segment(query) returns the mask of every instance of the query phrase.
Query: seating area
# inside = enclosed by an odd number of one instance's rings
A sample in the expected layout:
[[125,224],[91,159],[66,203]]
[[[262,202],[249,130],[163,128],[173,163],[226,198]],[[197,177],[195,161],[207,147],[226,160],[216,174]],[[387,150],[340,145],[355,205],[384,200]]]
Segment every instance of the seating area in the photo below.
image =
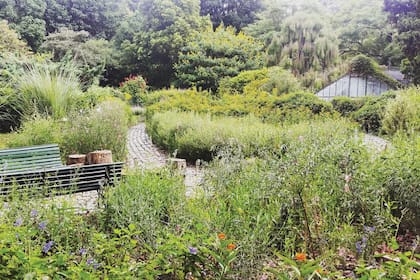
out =
[[47,196],[81,192],[96,190],[99,191],[103,186],[112,185],[121,177],[121,171],[123,166],[123,162],[86,165],[74,165],[67,166],[62,164],[58,145],[54,144],[28,147],[0,150],[0,195],[9,195],[16,191],[23,191],[27,192],[31,195],[40,195]]

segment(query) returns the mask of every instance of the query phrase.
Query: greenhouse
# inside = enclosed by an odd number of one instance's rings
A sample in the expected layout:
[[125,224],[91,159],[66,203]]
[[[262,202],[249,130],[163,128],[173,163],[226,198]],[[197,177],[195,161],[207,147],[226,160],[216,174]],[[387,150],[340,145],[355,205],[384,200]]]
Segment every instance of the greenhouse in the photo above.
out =
[[384,92],[388,91],[390,88],[386,83],[376,78],[368,76],[361,76],[357,75],[347,74],[338,80],[329,85],[316,94],[321,98],[327,100],[329,100],[337,96],[357,97],[370,96],[376,96],[380,95]]

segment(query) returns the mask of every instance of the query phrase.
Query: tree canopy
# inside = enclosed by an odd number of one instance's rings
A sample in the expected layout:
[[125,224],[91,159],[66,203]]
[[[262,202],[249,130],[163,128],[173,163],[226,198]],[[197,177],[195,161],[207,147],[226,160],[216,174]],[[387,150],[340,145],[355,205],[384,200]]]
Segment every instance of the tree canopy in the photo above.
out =
[[263,64],[263,59],[261,53],[262,45],[257,42],[252,38],[241,33],[236,35],[233,27],[225,28],[222,24],[214,31],[209,27],[206,32],[200,33],[181,50],[181,54],[178,62],[175,67],[179,85],[186,87],[194,86],[204,89],[209,89],[214,92],[217,91],[220,80],[225,77],[232,77],[238,75],[241,71],[260,68]]

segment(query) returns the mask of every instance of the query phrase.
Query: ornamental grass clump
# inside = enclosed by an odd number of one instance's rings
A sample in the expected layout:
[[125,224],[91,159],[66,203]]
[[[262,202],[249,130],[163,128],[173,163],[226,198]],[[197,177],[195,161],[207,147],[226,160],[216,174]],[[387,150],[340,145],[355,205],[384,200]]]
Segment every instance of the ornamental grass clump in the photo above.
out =
[[51,116],[56,119],[62,118],[73,109],[77,99],[81,93],[79,81],[74,71],[64,70],[52,65],[40,65],[33,66],[24,72],[22,76],[18,78],[18,92],[20,101],[19,105],[22,115],[30,116],[35,113],[47,116]]

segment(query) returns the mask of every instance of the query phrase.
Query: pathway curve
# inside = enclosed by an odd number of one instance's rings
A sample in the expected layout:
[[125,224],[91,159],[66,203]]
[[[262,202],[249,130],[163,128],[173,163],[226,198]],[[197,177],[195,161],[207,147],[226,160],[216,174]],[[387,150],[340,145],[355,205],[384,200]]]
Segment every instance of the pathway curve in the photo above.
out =
[[144,169],[149,169],[156,168],[164,166],[167,158],[167,156],[153,144],[150,138],[146,132],[146,128],[144,122],[137,125],[132,127],[131,127],[128,133],[128,154],[127,163],[128,167],[133,168],[138,167]]
[[[166,160],[168,157],[165,153],[154,145],[146,132],[146,127],[144,123],[139,123],[139,124],[130,128],[128,135],[128,156],[127,163],[128,167],[133,168],[152,169],[162,167],[166,164]],[[187,188],[187,192],[186,193],[187,197],[194,195],[194,190],[201,182],[203,175],[200,169],[193,166],[187,166],[187,168],[183,171],[185,176],[184,183]]]

